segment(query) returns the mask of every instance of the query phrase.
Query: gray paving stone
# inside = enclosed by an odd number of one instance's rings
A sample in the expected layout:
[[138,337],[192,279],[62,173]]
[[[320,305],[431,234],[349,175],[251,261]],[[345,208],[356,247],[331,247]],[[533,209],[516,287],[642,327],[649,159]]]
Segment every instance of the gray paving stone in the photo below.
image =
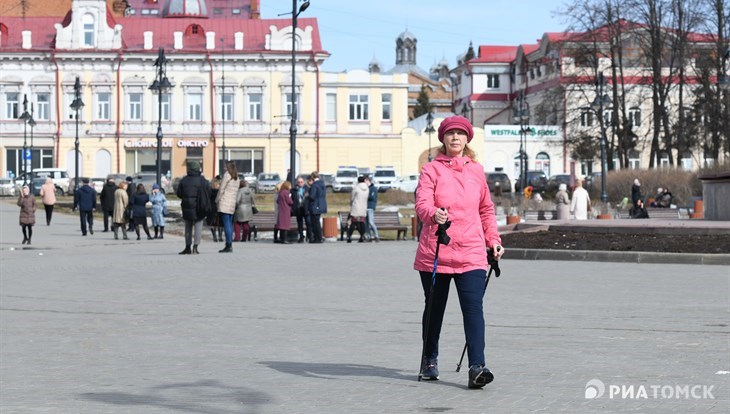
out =
[[[457,297],[452,291],[441,339],[440,382],[417,382],[422,295],[417,273],[412,270],[415,241],[394,241],[375,244],[274,245],[269,241],[234,244],[234,254],[218,255],[221,243],[203,242],[199,256],[178,256],[183,240],[173,236],[153,241],[116,241],[97,224],[95,236],[80,236],[77,217],[55,215],[52,226],[36,226],[31,250],[21,248],[16,207],[0,201],[0,413],[489,413],[698,412],[725,413],[730,405],[730,376],[715,373],[730,370],[728,315],[730,268],[723,266],[507,259],[502,263],[503,277],[491,279],[486,298],[487,360],[497,379],[483,390],[466,390],[466,371],[454,372],[464,342]],[[713,400],[584,398],[586,383],[595,378],[608,385],[714,385]]]

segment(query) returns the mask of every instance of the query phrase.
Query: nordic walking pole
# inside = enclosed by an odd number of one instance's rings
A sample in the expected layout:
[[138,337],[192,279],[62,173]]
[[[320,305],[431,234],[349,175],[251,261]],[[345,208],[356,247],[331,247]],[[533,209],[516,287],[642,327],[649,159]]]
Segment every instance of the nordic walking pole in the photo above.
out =
[[450,241],[450,239],[446,232],[451,223],[448,221],[443,224],[439,224],[436,235],[438,236],[435,254],[433,271],[432,272],[432,278],[428,302],[426,310],[426,328],[424,333],[421,358],[419,365],[418,381],[421,381],[423,372],[423,361],[425,357],[426,347],[426,343],[429,331],[431,314],[432,303],[436,277],[440,244],[447,245]]
[[[487,276],[484,291],[485,293],[492,273],[494,271],[496,277],[499,277],[501,273],[499,266],[498,261],[493,259],[493,253],[491,249],[487,249],[488,258],[488,262],[490,266],[490,269]],[[467,350],[467,343],[465,343],[459,362],[456,368],[456,372],[460,372],[460,370],[465,354]],[[499,251],[500,246],[496,247]]]

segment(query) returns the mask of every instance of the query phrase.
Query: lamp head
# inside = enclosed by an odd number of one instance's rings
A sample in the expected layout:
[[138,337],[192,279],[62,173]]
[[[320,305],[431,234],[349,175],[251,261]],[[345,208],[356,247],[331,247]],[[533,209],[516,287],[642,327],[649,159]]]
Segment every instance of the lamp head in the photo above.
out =
[[429,111],[426,118],[428,124],[431,125],[433,121],[433,116],[432,112]]
[[298,14],[306,10],[310,5],[310,1],[308,0],[301,5],[297,14]]

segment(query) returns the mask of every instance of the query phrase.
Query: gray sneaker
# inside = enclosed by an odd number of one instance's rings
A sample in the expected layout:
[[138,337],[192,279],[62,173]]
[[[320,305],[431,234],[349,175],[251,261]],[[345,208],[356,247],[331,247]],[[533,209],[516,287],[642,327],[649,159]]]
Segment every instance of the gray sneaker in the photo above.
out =
[[494,376],[489,369],[482,365],[472,365],[469,370],[469,375],[468,388],[473,389],[481,388],[488,384],[494,380]]
[[424,362],[422,368],[421,374],[421,378],[425,380],[438,380],[439,378],[438,364],[437,359],[424,359]]

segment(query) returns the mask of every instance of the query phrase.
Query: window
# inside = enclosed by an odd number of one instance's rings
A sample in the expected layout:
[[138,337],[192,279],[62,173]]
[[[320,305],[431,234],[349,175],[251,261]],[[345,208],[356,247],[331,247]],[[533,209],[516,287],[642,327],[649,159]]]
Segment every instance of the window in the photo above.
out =
[[105,92],[96,94],[96,109],[95,113],[96,117],[96,120],[111,120],[111,93]]
[[670,166],[669,159],[668,155],[666,151],[661,151],[659,154],[659,167],[663,168],[667,168]]
[[187,121],[202,121],[202,102],[203,98],[202,94],[190,94],[187,98],[188,104],[187,112]]
[[94,37],[95,31],[94,16],[87,14],[85,14],[82,19],[83,29],[83,41],[84,41],[83,45],[87,47],[95,47],[95,42]]
[[492,89],[498,89],[500,86],[500,82],[499,75],[495,74],[490,74],[488,75],[487,76],[487,88]]
[[540,170],[544,172],[548,176],[550,176],[550,158],[548,154],[544,152],[541,152],[536,155],[535,162],[535,170]]
[[326,96],[326,121],[331,122],[336,122],[337,118],[336,114],[337,110],[336,99],[336,94],[332,93],[328,93]]
[[[159,111],[159,104],[161,103],[161,120],[166,121],[171,121],[170,114],[170,96],[172,96],[168,93],[161,95],[161,102],[158,101],[154,103],[158,104],[155,109],[156,112]],[[157,117],[158,113],[155,113],[156,118]]]
[[593,118],[594,114],[590,108],[582,108],[581,111],[580,126],[583,127],[592,127],[593,125]]
[[611,108],[605,108],[603,112],[603,117],[604,125],[608,127],[612,125],[613,123],[613,109]]
[[251,93],[246,96],[248,96],[248,120],[253,121],[262,121],[262,93]]
[[46,120],[46,121],[50,119],[50,93],[39,93],[36,97],[37,103],[37,107],[34,116],[35,119],[40,120]]
[[628,167],[631,169],[640,169],[641,167],[641,155],[639,151],[635,150],[631,150],[629,153],[629,163]]
[[369,110],[368,105],[369,100],[368,95],[350,95],[349,100],[349,120],[368,120],[369,118],[368,114]]
[[688,152],[686,152],[681,155],[680,163],[683,170],[691,171],[693,169],[693,165],[692,154]]
[[628,114],[629,122],[632,127],[640,127],[641,125],[641,109],[637,107],[633,107],[629,109]]
[[[287,116],[291,119],[293,115],[295,110],[300,107],[300,94],[295,94],[296,106],[294,109],[292,106],[292,97],[291,93],[287,93],[285,99],[286,103],[285,112]],[[297,115],[297,119],[299,119],[298,114]]]
[[128,118],[129,120],[140,121],[142,120],[142,93],[129,93],[129,109]]
[[389,94],[383,94],[382,97],[382,119],[385,120],[391,120],[391,108],[392,94],[387,93]]
[[233,104],[234,96],[231,94],[223,93],[221,96],[221,120],[226,121],[233,121],[233,110],[234,112]]
[[20,116],[19,109],[19,93],[15,92],[6,93],[5,107],[5,111],[4,115],[5,119],[16,119]]

